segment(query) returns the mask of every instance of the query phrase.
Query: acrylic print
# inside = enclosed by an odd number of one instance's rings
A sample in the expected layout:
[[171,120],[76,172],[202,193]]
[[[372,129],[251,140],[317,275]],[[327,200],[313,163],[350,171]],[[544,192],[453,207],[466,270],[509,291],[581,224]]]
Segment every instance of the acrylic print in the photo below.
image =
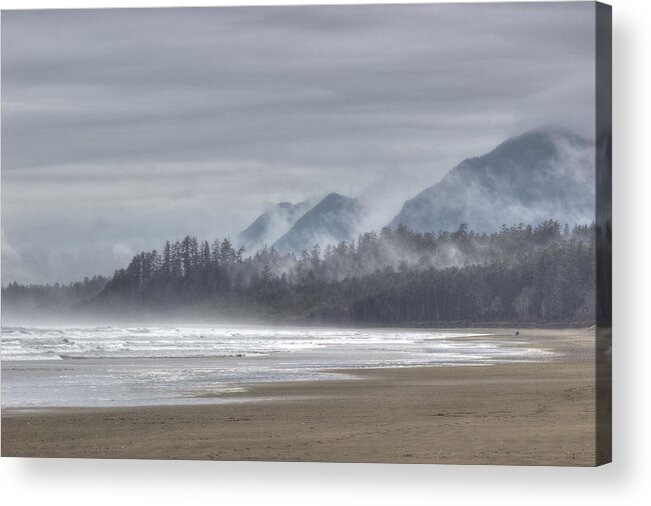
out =
[[610,7],[592,2],[6,11],[2,13],[2,456],[595,466],[610,461]]

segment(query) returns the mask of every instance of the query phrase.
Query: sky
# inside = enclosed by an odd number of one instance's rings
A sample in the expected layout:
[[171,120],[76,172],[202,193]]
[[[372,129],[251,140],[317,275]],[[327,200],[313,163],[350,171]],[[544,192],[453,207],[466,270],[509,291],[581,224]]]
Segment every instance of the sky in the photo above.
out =
[[2,125],[2,284],[67,282],[98,274],[109,275],[141,250],[161,249],[164,242],[190,234],[209,239],[235,236],[275,202],[316,200],[333,191],[361,199],[371,211],[368,227],[380,228],[398,213],[404,201],[434,183],[465,158],[486,153],[508,137],[545,124],[560,125],[592,139],[594,127],[594,4],[590,2],[519,4],[450,4],[367,6],[17,11],[2,11],[1,115]]

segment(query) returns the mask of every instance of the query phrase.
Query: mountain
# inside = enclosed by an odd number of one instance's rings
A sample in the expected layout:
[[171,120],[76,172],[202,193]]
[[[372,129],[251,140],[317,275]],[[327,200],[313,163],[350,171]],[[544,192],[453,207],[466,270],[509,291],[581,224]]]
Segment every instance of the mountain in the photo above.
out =
[[499,229],[502,224],[511,225],[520,223],[533,224],[552,218],[562,223],[591,223],[595,218],[595,155],[593,142],[560,128],[546,127],[530,131],[506,141],[487,154],[465,160],[449,172],[438,182],[406,202],[400,212],[389,225],[393,227],[402,224],[415,231],[423,232],[430,231],[453,230],[465,222],[471,230],[491,232]]
[[341,241],[349,241],[358,233],[360,222],[365,212],[359,201],[336,193],[331,193],[297,220],[288,232],[279,239],[273,246],[278,251],[282,253],[292,252],[299,254],[305,250],[309,250],[317,242],[322,248],[327,244],[335,244]]
[[253,253],[264,246],[266,244],[271,245],[290,229],[295,222],[310,208],[309,202],[302,202],[295,204],[287,202],[282,202],[275,205],[270,209],[264,212],[243,231],[238,236],[238,244],[245,247],[247,252]]

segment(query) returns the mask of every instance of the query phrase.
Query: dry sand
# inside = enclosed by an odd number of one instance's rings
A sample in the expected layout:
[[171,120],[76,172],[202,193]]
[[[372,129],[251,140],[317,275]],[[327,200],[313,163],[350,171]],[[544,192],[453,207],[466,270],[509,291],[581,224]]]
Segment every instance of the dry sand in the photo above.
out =
[[534,339],[534,345],[563,354],[550,362],[518,363],[480,367],[428,367],[350,371],[360,379],[251,385],[247,395],[268,400],[213,405],[103,409],[56,409],[33,412],[3,410],[2,418],[2,456],[248,460],[558,465],[595,465],[595,395],[594,330],[530,330],[513,340]]

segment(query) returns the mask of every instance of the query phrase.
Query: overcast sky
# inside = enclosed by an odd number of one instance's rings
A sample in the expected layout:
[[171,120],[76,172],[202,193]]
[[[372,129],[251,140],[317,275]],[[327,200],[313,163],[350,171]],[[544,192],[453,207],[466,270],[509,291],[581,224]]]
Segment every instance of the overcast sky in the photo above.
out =
[[165,240],[191,234],[211,239],[236,234],[273,202],[315,199],[333,190],[362,199],[372,208],[378,226],[396,215],[403,201],[433,183],[464,158],[482,154],[510,136],[546,123],[556,123],[592,138],[594,111],[594,4],[584,3],[118,10],[2,12],[2,282],[65,282],[96,274],[110,274],[141,250],[160,249]]

